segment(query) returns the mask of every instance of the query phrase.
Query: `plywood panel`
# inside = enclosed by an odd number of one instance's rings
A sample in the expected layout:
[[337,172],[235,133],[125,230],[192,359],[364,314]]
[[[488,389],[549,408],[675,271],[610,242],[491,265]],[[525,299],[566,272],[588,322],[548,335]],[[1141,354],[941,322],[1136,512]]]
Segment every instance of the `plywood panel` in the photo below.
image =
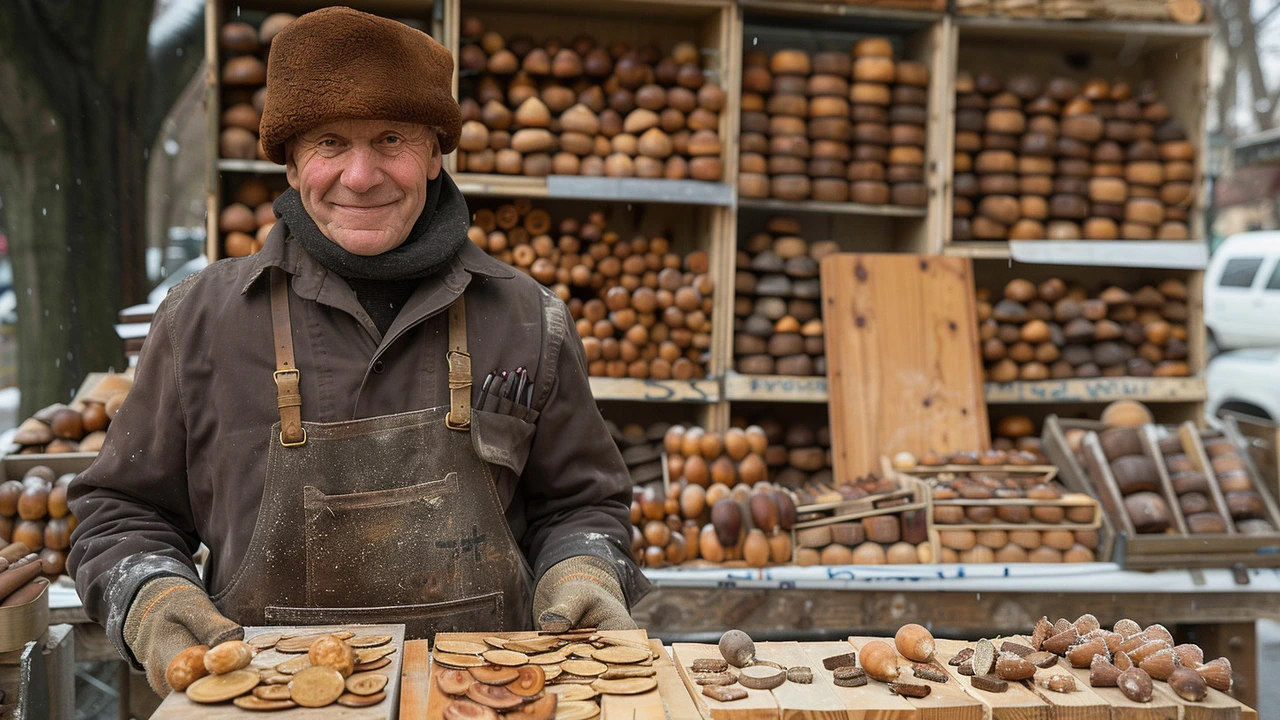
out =
[[917,255],[839,254],[824,258],[821,265],[832,435],[836,481],[851,479],[877,470],[882,453],[975,450],[985,450],[990,444],[979,357],[971,263],[968,259]]

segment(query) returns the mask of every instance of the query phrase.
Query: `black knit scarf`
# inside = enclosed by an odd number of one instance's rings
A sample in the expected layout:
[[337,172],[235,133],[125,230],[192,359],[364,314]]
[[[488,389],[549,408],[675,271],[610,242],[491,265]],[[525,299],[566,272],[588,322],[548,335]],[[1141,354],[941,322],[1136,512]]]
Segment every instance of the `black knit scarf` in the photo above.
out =
[[306,211],[296,190],[290,187],[276,199],[273,205],[274,211],[307,252],[328,270],[344,278],[379,331],[385,335],[399,312],[417,287],[421,279],[433,275],[447,263],[466,241],[471,215],[463,196],[447,173],[442,171],[428,186],[428,195],[422,211],[403,244],[377,256],[361,256],[350,253],[324,235]]

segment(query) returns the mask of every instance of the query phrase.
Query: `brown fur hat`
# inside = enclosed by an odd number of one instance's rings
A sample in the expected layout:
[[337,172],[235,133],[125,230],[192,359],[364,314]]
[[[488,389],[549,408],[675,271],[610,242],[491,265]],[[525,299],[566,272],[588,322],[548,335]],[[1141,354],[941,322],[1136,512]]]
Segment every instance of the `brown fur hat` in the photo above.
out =
[[452,152],[458,144],[462,113],[452,94],[453,59],[447,50],[429,36],[402,23],[344,7],[329,7],[302,15],[279,32],[272,41],[267,68],[267,93],[260,126],[261,143],[267,157],[278,164],[285,164],[285,143],[293,136],[326,122],[339,119],[380,119],[423,124],[438,129],[442,154]]

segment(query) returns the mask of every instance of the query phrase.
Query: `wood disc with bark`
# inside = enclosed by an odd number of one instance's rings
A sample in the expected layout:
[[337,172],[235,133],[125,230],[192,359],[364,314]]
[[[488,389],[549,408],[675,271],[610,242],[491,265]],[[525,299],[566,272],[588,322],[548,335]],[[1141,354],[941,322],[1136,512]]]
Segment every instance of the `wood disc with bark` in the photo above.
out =
[[524,653],[511,650],[490,650],[484,653],[482,657],[487,661],[495,665],[512,666],[520,666],[528,663],[529,657]]
[[747,688],[763,690],[773,689],[781,685],[786,679],[786,672],[777,668],[759,665],[742,668],[739,680],[740,684]]
[[285,710],[297,707],[296,703],[286,698],[277,700],[264,699],[253,694],[234,698],[233,703],[236,707],[246,710],[257,711],[276,711]]
[[600,714],[600,706],[593,702],[587,701],[583,702],[563,702],[558,705],[556,715],[556,720],[589,720],[596,717]]
[[300,706],[312,708],[324,707],[333,703],[345,692],[345,680],[337,670],[322,666],[308,668],[298,673],[290,685],[291,699]]
[[354,637],[346,641],[348,645],[354,648],[369,648],[383,646],[391,641],[392,635],[373,635]]
[[280,701],[281,700],[290,700],[291,696],[290,691],[287,685],[272,684],[256,686],[252,692],[253,696],[266,700]]
[[557,696],[553,695],[545,695],[524,705],[518,712],[527,720],[554,720],[559,700]]
[[1171,19],[1181,24],[1197,24],[1203,20],[1204,10],[1200,0],[1166,0],[1166,10]]
[[490,649],[485,645],[478,643],[466,641],[446,640],[441,640],[436,643],[434,647],[434,651],[451,654],[468,655],[480,655]]
[[468,669],[470,673],[475,680],[488,685],[506,685],[519,678],[520,670],[514,667],[495,665],[484,665]]
[[436,676],[436,683],[441,691],[451,695],[465,695],[467,690],[474,682],[474,678],[468,671],[456,669],[442,669]]
[[546,688],[547,692],[560,698],[561,701],[566,703],[570,702],[591,700],[600,694],[594,688],[589,685],[571,684],[563,684],[550,686]]
[[466,693],[467,697],[477,703],[499,710],[506,710],[518,706],[524,702],[524,698],[514,693],[502,686],[493,686],[480,683],[473,683]]
[[250,670],[237,670],[221,675],[211,675],[201,678],[190,685],[186,690],[187,697],[194,702],[201,703],[215,703],[224,702],[248,693],[259,683],[260,677],[258,673]]
[[542,691],[546,681],[545,671],[541,667],[533,665],[527,665],[519,668],[516,673],[516,678],[506,685],[510,691],[516,694],[527,698],[535,696]]
[[456,699],[448,703],[445,707],[442,714],[444,720],[498,720],[498,714],[492,709],[467,700]]
[[657,688],[656,678],[632,678],[617,680],[608,680],[598,679],[591,684],[592,688],[602,694],[613,695],[633,695],[648,692]]
[[388,682],[388,676],[378,673],[357,673],[347,678],[345,685],[347,692],[359,695],[373,695],[383,690]]
[[600,675],[607,671],[608,667],[606,664],[592,660],[568,660],[560,664],[562,670],[567,673],[584,677],[595,677]]
[[596,650],[593,654],[594,659],[603,663],[618,664],[633,664],[652,659],[652,652],[638,648],[625,646],[612,646]]
[[343,694],[336,700],[337,704],[347,707],[357,708],[368,707],[381,703],[386,697],[385,691],[379,691],[373,694],[364,695],[348,692]]

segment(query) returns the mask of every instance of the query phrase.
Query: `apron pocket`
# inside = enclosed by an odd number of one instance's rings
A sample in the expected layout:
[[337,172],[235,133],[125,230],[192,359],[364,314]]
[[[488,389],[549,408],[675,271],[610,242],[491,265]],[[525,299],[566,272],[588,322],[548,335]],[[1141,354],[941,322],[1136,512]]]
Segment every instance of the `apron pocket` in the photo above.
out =
[[518,477],[522,472],[528,457],[536,425],[511,415],[494,413],[473,409],[472,416],[471,433],[476,454],[485,462],[505,468]]
[[[476,531],[472,528],[454,528],[454,514],[448,509],[459,497],[459,480],[456,472],[434,481],[399,488],[330,496],[310,484],[303,489],[306,571],[306,604],[315,607],[348,607],[381,606],[393,603],[417,604],[448,597],[459,589],[462,552],[442,552],[437,541],[440,537],[456,540]],[[435,532],[423,532],[424,522],[436,525]]]
[[423,638],[439,632],[489,632],[504,625],[504,592],[498,591],[486,594],[438,603],[360,607],[314,607],[304,608],[268,606],[265,610],[265,619],[268,625],[300,626],[318,625],[405,624],[408,637]]

